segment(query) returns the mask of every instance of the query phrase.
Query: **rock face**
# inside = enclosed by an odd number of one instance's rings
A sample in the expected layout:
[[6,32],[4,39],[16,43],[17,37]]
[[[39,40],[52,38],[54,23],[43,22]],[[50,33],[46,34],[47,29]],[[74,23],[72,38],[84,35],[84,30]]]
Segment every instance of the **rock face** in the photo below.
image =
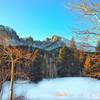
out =
[[7,35],[8,39],[8,45],[17,45],[19,41],[19,37],[14,30],[6,26],[0,25],[0,34],[1,36],[5,34],[4,33]]
[[60,47],[64,44],[65,44],[67,40],[62,37],[54,35],[52,37],[48,38],[45,40],[43,42],[44,47],[43,48],[47,50],[52,50]]
[[19,37],[16,32],[12,29],[6,26],[0,25],[0,36],[4,34],[5,32],[6,34],[7,35],[9,40],[8,39],[8,44],[12,46],[18,46],[22,45],[27,46],[31,46],[35,48],[38,48],[47,50],[51,50],[59,47],[63,45],[61,44],[64,44],[66,40],[63,38],[55,35],[50,38],[47,38],[47,39],[43,41],[37,41],[32,39],[34,38],[30,37],[24,38],[19,38]]
[[14,30],[6,26],[0,25],[0,31],[5,31],[7,34],[11,39],[15,39],[18,40],[19,38],[19,37]]
[[15,31],[11,28],[10,28],[7,26],[0,25],[0,36],[4,34],[2,33],[6,33],[6,34],[8,37],[8,44],[13,46],[20,45],[27,45],[31,44],[32,46],[33,42],[33,39],[30,37],[25,39],[21,38],[19,38],[19,37],[16,32],[17,31]]
[[[7,34],[8,38],[8,45],[15,46],[27,46],[35,48],[41,48],[39,49],[49,50],[49,51],[60,47],[64,44],[66,44],[67,47],[71,46],[70,45],[70,40],[68,40],[62,37],[54,35],[51,37],[47,38],[43,41],[32,40],[34,39],[31,37],[24,38],[20,38],[17,34],[16,31],[15,31],[11,28],[10,28],[7,26],[0,25],[0,38],[5,32]],[[80,50],[80,43],[76,43],[76,45]],[[90,47],[88,51],[90,50],[93,51],[94,50],[94,46],[93,48]],[[86,44],[84,47],[86,46],[86,48],[87,48]],[[0,40],[1,42],[1,38]]]

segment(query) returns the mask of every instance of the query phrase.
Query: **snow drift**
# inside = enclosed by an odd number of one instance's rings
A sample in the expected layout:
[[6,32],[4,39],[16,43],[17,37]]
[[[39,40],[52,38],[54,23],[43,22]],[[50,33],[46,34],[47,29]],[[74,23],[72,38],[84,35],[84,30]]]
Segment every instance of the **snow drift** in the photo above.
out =
[[[100,100],[100,81],[95,79],[89,78],[75,77],[77,78],[67,77],[69,78],[65,78],[49,79],[45,79],[39,83],[37,84],[31,83],[28,81],[16,81],[14,85],[14,96],[23,96],[29,100]],[[9,82],[5,82],[4,87],[4,94],[2,100],[8,100],[9,90]]]

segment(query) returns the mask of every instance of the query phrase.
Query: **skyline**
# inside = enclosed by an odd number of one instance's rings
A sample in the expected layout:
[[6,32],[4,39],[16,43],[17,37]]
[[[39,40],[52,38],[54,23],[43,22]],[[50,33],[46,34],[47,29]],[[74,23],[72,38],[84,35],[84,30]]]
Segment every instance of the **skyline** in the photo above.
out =
[[[71,39],[74,33],[73,34],[73,30],[78,27],[81,29],[88,29],[89,25],[88,26],[86,22],[82,27],[78,22],[77,23],[79,15],[76,13],[68,11],[65,7],[66,3],[66,0],[31,0],[10,0],[4,1],[6,0],[0,0],[0,24],[3,25],[8,26],[14,29],[20,37],[27,37],[31,36],[36,40],[44,40],[46,37],[54,35],[62,36],[66,38],[67,39]],[[73,0],[69,0],[71,1]]]

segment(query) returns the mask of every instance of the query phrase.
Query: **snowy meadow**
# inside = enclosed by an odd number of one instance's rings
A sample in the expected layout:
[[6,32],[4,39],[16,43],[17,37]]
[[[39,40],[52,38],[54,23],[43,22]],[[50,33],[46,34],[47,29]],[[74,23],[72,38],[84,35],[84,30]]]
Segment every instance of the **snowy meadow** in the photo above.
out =
[[[25,100],[100,100],[100,81],[95,79],[82,77],[77,77],[71,78],[73,77],[67,77],[69,78],[65,78],[49,79],[45,79],[37,84],[32,83],[28,81],[24,81],[18,80],[20,81],[15,81],[14,86],[14,95],[15,97],[19,96],[23,96],[27,99]],[[4,92],[2,100],[8,100],[9,92],[9,82],[5,82],[4,87]]]

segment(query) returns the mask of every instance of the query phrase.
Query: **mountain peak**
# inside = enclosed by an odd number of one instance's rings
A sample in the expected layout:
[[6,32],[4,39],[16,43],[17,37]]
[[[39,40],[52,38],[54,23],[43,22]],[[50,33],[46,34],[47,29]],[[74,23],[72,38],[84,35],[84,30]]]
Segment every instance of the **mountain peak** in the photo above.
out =
[[54,35],[50,36],[52,37],[48,37],[43,41],[48,42],[52,42],[63,41],[63,42],[67,40],[66,39],[60,36]]
[[[19,38],[19,37],[16,32],[17,31],[15,31],[11,28],[10,28],[7,26],[0,25],[0,35],[1,35],[5,33],[8,35],[9,39],[9,43],[8,44],[12,46],[16,46],[17,44],[17,46],[21,45],[28,46],[33,46],[31,47],[36,48],[34,47],[46,50],[52,50],[60,47],[64,44],[66,44],[67,47],[71,46],[70,45],[70,40],[65,39],[65,38],[60,36],[54,35],[50,37],[48,37],[43,41],[33,40],[33,38],[31,37],[23,38]],[[80,43],[76,43],[77,48],[81,49],[80,48]],[[89,50],[93,47],[89,48],[90,47],[90,45],[89,47],[88,45]],[[86,43],[84,47],[86,46],[87,49]]]

